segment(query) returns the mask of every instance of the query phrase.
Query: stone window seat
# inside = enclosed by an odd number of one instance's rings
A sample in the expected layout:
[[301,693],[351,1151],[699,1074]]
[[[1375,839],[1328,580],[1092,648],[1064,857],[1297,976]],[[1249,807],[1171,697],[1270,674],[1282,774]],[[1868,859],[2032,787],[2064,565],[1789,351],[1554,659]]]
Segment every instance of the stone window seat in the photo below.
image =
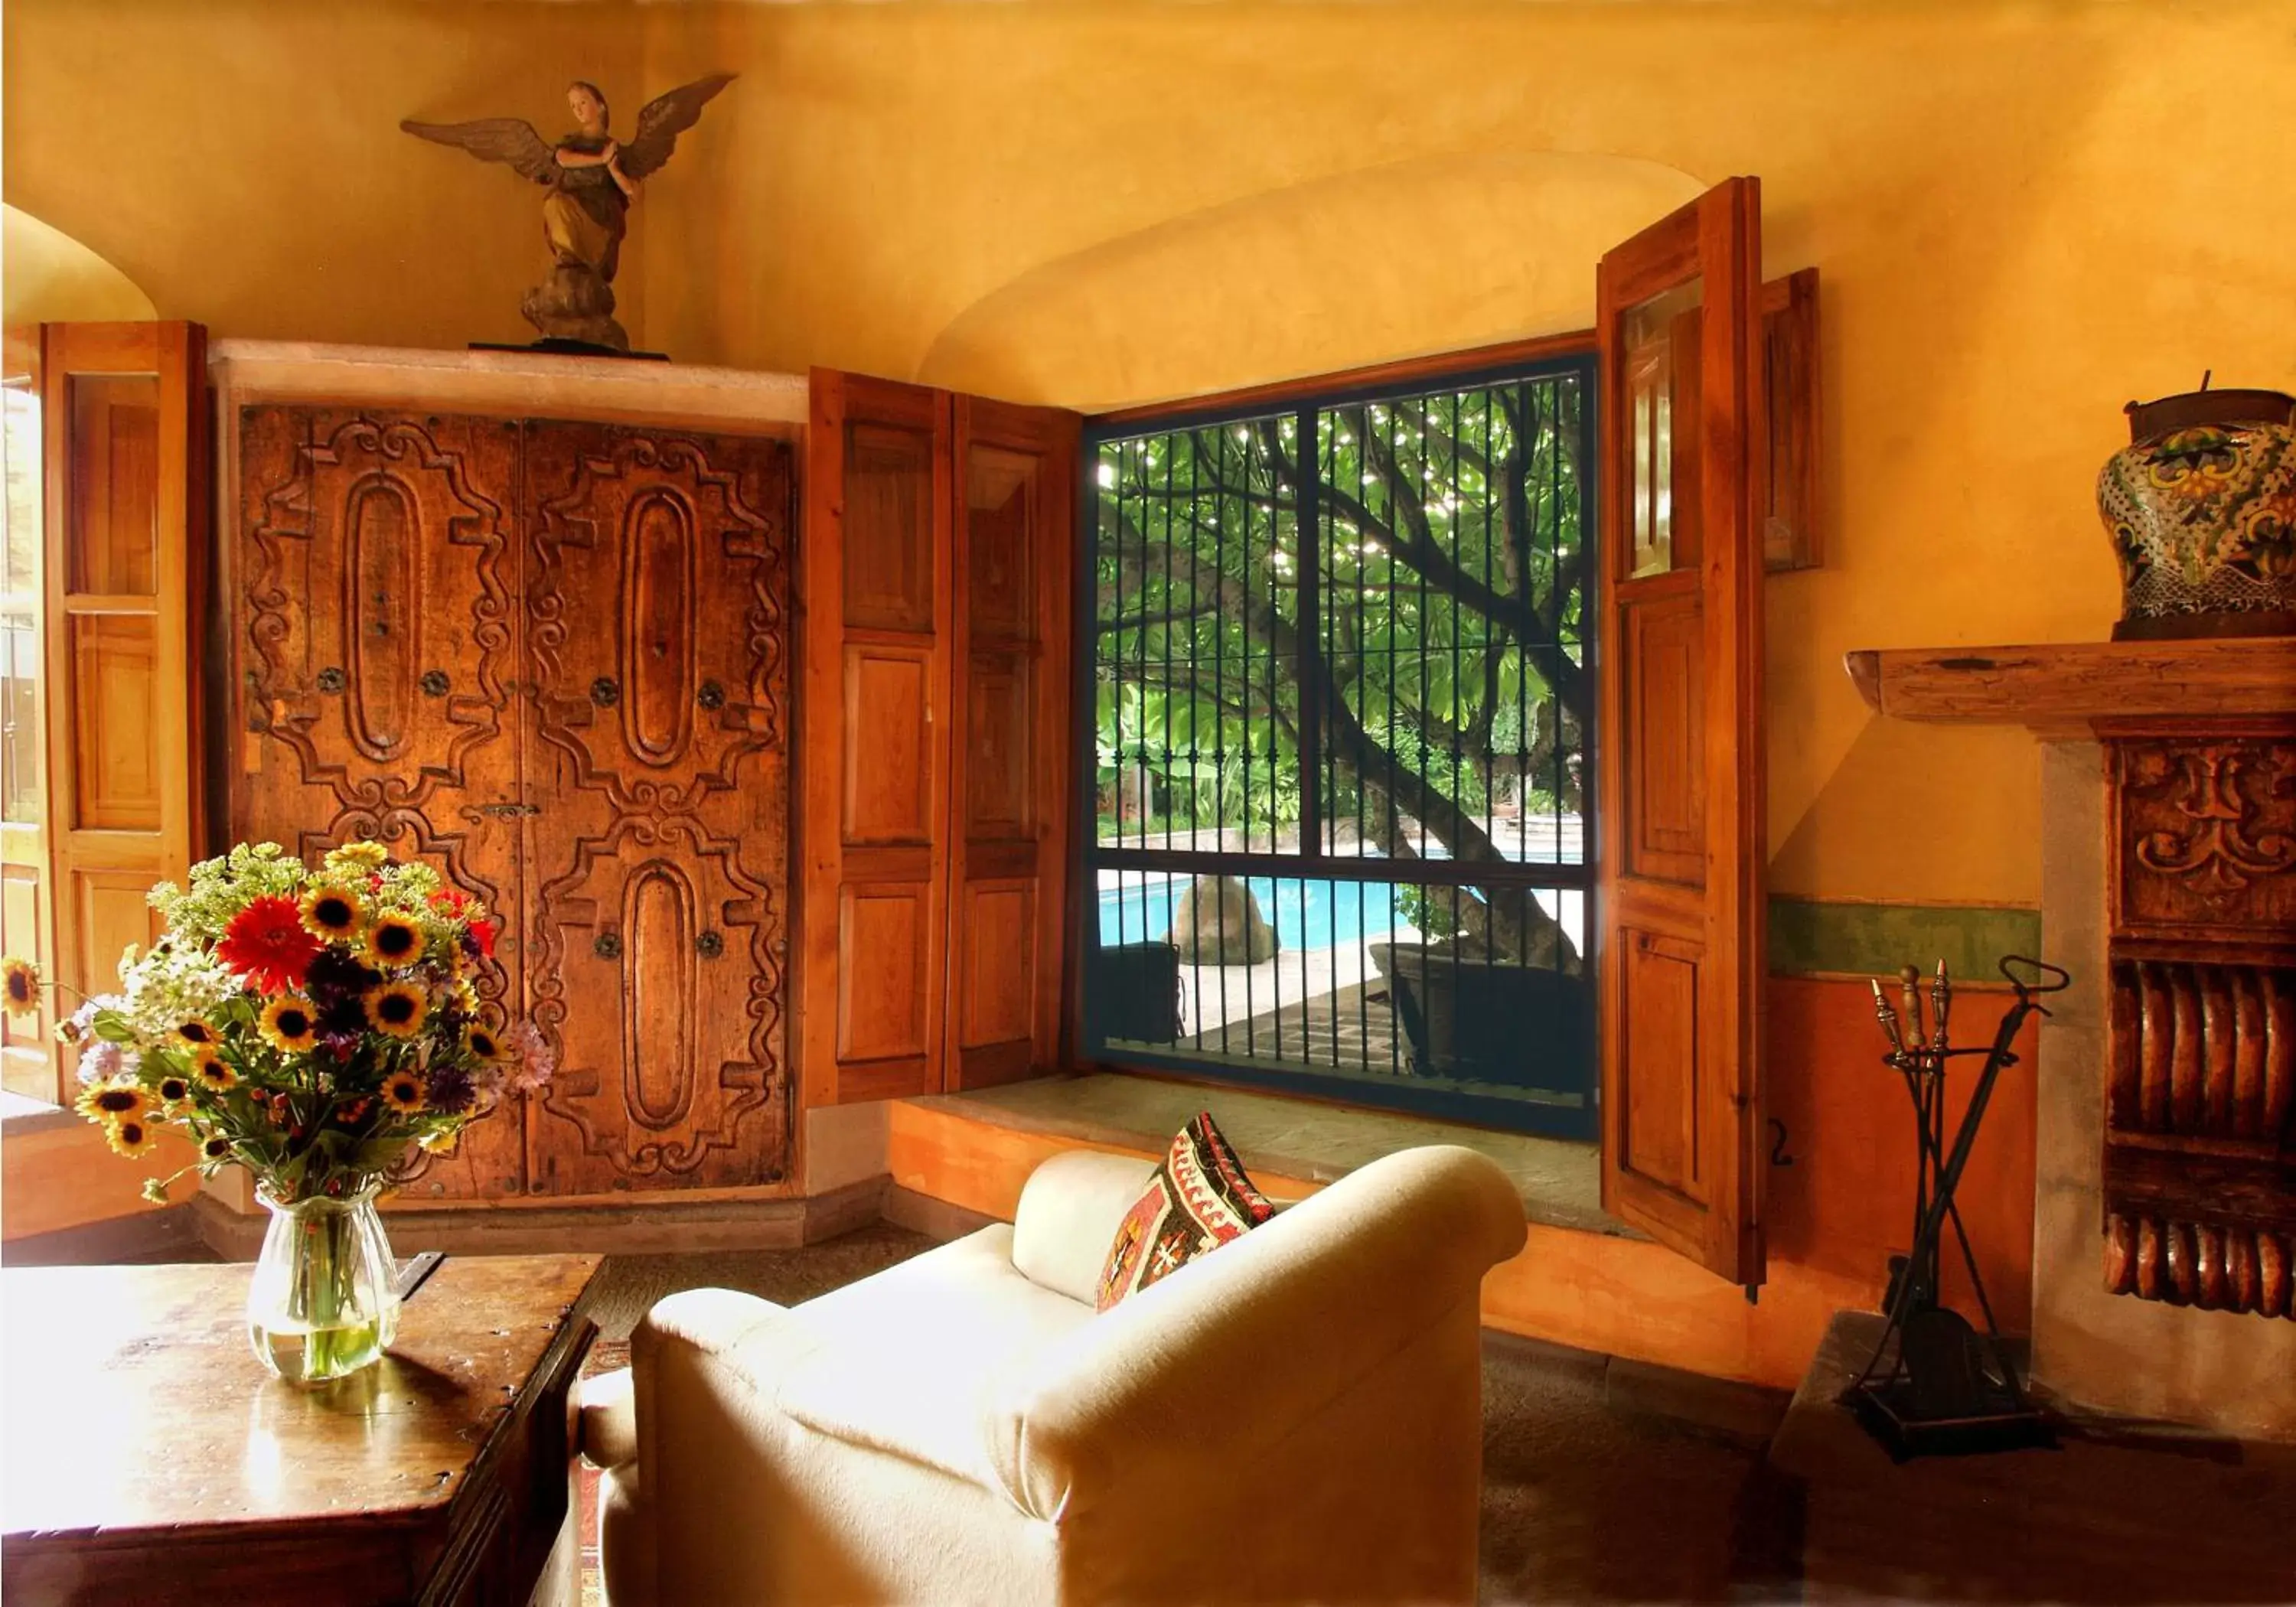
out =
[[1599,1149],[1592,1143],[1549,1139],[1219,1086],[1169,1081],[1138,1074],[1099,1073],[1036,1080],[963,1094],[915,1097],[907,1103],[972,1121],[1151,1154],[1159,1152],[1197,1111],[1209,1109],[1248,1169],[1263,1175],[1326,1183],[1389,1152],[1429,1144],[1456,1144],[1496,1160],[1513,1178],[1532,1221],[1579,1231],[1636,1236],[1599,1208]]

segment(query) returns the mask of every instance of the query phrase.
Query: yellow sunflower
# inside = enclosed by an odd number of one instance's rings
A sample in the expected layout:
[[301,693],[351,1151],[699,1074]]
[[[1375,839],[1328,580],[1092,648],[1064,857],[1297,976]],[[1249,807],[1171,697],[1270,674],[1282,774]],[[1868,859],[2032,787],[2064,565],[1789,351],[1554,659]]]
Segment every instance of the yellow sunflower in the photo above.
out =
[[161,1077],[154,1086],[153,1092],[163,1114],[171,1114],[185,1103],[191,1096],[192,1084],[185,1077],[171,1073]]
[[10,955],[0,959],[0,988],[4,988],[4,1007],[8,1014],[18,1017],[32,1015],[38,1010],[39,973],[33,963],[19,956]]
[[77,1110],[92,1119],[113,1122],[141,1118],[149,1107],[150,1098],[142,1088],[132,1085],[100,1084],[84,1090],[77,1103]]
[[265,1040],[283,1053],[308,1053],[316,1045],[316,1012],[309,1000],[291,993],[274,1000],[264,1008],[258,1027]]
[[393,1111],[403,1114],[419,1111],[423,1108],[426,1095],[425,1079],[420,1075],[411,1071],[400,1071],[385,1078],[380,1092],[383,1103]]
[[197,1052],[193,1073],[200,1084],[210,1091],[218,1093],[230,1089],[238,1082],[237,1075],[213,1047],[208,1047]]
[[201,1018],[189,1018],[179,1023],[174,1030],[174,1036],[181,1043],[196,1052],[204,1049],[211,1049],[220,1042],[220,1035],[211,1023]]
[[303,928],[324,941],[352,942],[356,939],[365,914],[364,903],[357,892],[347,887],[322,883],[308,890],[299,903],[299,912]]
[[398,912],[385,912],[375,916],[365,931],[362,955],[369,964],[386,971],[413,963],[421,958],[426,942],[421,925],[414,918]]
[[480,1060],[491,1062],[503,1059],[506,1052],[504,1046],[493,1029],[480,1022],[472,1022],[465,1029],[464,1047]]
[[379,871],[390,862],[389,851],[376,842],[363,840],[342,845],[328,852],[323,862],[327,870],[340,873],[371,873]]
[[233,1151],[232,1141],[217,1134],[203,1141],[201,1149],[202,1159],[209,1161],[220,1161],[229,1158]]
[[427,1002],[422,990],[407,983],[393,983],[372,988],[362,998],[369,1022],[381,1033],[402,1038],[413,1038],[422,1032]]
[[138,1118],[123,1119],[107,1125],[107,1140],[111,1150],[121,1156],[134,1158],[145,1153],[156,1141],[156,1130],[146,1121]]

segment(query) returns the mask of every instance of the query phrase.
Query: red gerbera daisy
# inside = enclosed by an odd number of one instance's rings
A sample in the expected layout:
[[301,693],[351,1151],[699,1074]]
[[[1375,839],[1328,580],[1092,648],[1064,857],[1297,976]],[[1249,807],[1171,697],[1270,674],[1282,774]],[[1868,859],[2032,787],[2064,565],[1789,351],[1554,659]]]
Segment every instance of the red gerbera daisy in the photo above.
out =
[[267,995],[301,988],[311,962],[322,952],[322,944],[302,926],[297,902],[285,897],[266,896],[256,898],[230,921],[215,949],[216,956],[258,990]]
[[473,922],[469,929],[472,938],[482,957],[491,958],[495,953],[497,928],[493,918]]

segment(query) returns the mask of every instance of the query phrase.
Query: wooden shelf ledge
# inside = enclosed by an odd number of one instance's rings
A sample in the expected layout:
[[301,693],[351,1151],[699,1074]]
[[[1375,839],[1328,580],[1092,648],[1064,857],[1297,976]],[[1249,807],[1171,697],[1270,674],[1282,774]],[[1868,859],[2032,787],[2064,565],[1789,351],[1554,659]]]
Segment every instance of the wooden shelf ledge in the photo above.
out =
[[2296,715],[2296,636],[2169,641],[2135,641],[2010,646],[1864,650],[1845,654],[1845,668],[1868,705],[1882,716],[1909,720],[1971,724],[2022,724],[2046,734],[2078,732],[2100,721]]

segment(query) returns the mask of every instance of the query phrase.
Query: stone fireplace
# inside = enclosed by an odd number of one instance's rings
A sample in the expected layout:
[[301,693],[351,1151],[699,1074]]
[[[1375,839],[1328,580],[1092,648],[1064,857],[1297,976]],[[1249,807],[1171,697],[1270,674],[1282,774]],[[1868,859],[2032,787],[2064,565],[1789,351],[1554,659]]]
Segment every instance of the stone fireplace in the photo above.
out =
[[2036,1383],[2067,1405],[2248,1437],[2296,1439],[2296,638],[1878,652],[1851,655],[1849,668],[1872,706],[1893,718],[2026,724],[2043,743],[2043,956],[2072,974],[2038,1031],[2036,1230],[2031,1369]]

